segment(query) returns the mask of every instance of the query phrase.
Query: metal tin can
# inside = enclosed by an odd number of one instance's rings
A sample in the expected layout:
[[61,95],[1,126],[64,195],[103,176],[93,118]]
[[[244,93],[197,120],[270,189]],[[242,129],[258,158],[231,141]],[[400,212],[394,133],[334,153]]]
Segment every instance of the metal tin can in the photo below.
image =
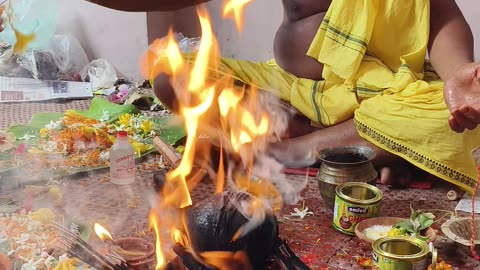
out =
[[[426,270],[429,262],[429,253],[436,254],[436,250],[425,242],[419,239],[407,237],[385,237],[377,240],[372,244],[373,252],[373,270]],[[432,255],[432,264],[435,265],[436,261],[436,255]]]
[[358,223],[366,219],[379,216],[380,203],[383,197],[382,192],[376,187],[366,183],[356,182],[349,182],[337,186],[334,209],[333,226],[338,230],[349,235],[355,235],[355,228]]

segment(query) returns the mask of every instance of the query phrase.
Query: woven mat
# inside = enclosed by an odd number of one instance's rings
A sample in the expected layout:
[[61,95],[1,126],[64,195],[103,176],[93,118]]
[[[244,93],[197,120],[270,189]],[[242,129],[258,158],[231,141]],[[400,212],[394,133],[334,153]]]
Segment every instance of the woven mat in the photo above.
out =
[[91,100],[67,100],[69,101],[47,102],[39,102],[17,103],[0,103],[0,130],[4,130],[8,128],[11,124],[25,124],[29,122],[33,114],[40,112],[64,112],[69,109],[78,109],[85,110],[89,108]]

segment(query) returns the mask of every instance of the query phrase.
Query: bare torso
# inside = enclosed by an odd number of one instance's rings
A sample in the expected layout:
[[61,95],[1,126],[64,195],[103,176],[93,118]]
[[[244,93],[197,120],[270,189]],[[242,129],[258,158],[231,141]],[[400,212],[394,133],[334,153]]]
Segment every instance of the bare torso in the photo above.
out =
[[274,52],[277,63],[285,70],[299,77],[320,80],[322,74],[323,66],[314,59],[306,55],[312,41],[317,32],[325,14],[332,0],[282,0],[284,8],[284,19],[276,34],[274,45]]

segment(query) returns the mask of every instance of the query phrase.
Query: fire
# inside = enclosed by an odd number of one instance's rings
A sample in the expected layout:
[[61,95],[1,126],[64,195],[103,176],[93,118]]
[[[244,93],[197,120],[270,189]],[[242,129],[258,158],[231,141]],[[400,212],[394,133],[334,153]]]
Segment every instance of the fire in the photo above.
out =
[[196,93],[200,93],[205,90],[204,86],[207,81],[208,71],[209,64],[211,57],[217,55],[213,48],[216,48],[216,41],[214,37],[212,28],[208,16],[205,11],[198,10],[198,14],[202,31],[202,37],[197,57],[191,73],[189,88],[188,88],[190,92]]
[[165,264],[165,258],[162,251],[160,229],[158,222],[158,215],[152,210],[149,216],[149,221],[150,227],[154,229],[155,235],[155,243],[156,261],[156,265],[155,270],[159,270],[162,269]]
[[[269,181],[252,181],[250,172],[256,155],[263,152],[271,127],[268,115],[259,105],[258,96],[255,89],[248,90],[234,86],[233,80],[220,71],[219,47],[206,11],[199,8],[198,13],[202,32],[200,43],[196,54],[182,54],[171,29],[167,38],[154,42],[142,60],[142,73],[151,78],[163,73],[169,76],[179,104],[178,113],[182,118],[187,135],[184,153],[180,164],[166,175],[166,183],[149,218],[151,226],[155,232],[156,241],[157,269],[165,267],[168,255],[162,251],[167,249],[163,245],[161,232],[166,232],[171,242],[180,244],[188,250],[195,252],[189,244],[190,239],[182,217],[183,210],[193,204],[190,192],[200,180],[194,169],[194,164],[202,153],[198,151],[208,151],[209,146],[216,145],[240,157],[246,171],[239,175],[231,172],[224,172],[223,150],[217,174],[217,193],[224,191],[226,177],[232,181],[227,182],[239,190],[245,190],[256,197],[244,210],[250,221],[239,230],[232,241],[243,236],[264,220],[267,208],[278,209],[281,204],[280,194]],[[229,261],[239,261],[248,266],[248,259],[244,253],[209,253],[195,254],[198,258],[203,258],[205,263],[217,266],[228,265]],[[233,16],[237,23],[237,27],[241,27],[241,18],[244,6],[252,0],[231,0],[225,5],[224,16]],[[157,214],[162,213],[161,223]],[[215,81],[210,80],[213,71]],[[195,61],[189,61],[193,57]]]
[[225,4],[224,6],[223,15],[224,18],[231,18],[235,21],[238,32],[242,32],[243,28],[243,15],[245,6],[251,2],[253,1],[251,0],[228,0]]
[[96,234],[102,241],[109,240],[113,240],[113,238],[107,229],[106,229],[101,225],[97,223],[95,223],[94,226],[94,230]]

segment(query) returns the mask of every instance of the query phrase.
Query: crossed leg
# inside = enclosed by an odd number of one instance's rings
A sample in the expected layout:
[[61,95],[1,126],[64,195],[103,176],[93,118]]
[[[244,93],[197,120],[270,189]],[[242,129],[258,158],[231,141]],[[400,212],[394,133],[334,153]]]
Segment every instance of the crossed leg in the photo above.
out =
[[[347,145],[354,146],[367,146],[375,150],[376,154],[372,164],[379,170],[380,179],[382,184],[405,186],[412,180],[412,176],[418,169],[401,158],[378,147],[360,137],[354,125],[353,119],[344,122],[327,128],[318,129],[311,126],[310,122],[307,118],[300,115],[296,115],[290,120],[286,138],[277,143],[271,144],[269,148],[269,154],[286,166],[295,167],[305,167],[313,164],[317,161],[316,152],[326,148],[343,146]],[[155,80],[155,93],[165,106],[175,111],[178,107],[174,90],[167,75],[160,75]]]

